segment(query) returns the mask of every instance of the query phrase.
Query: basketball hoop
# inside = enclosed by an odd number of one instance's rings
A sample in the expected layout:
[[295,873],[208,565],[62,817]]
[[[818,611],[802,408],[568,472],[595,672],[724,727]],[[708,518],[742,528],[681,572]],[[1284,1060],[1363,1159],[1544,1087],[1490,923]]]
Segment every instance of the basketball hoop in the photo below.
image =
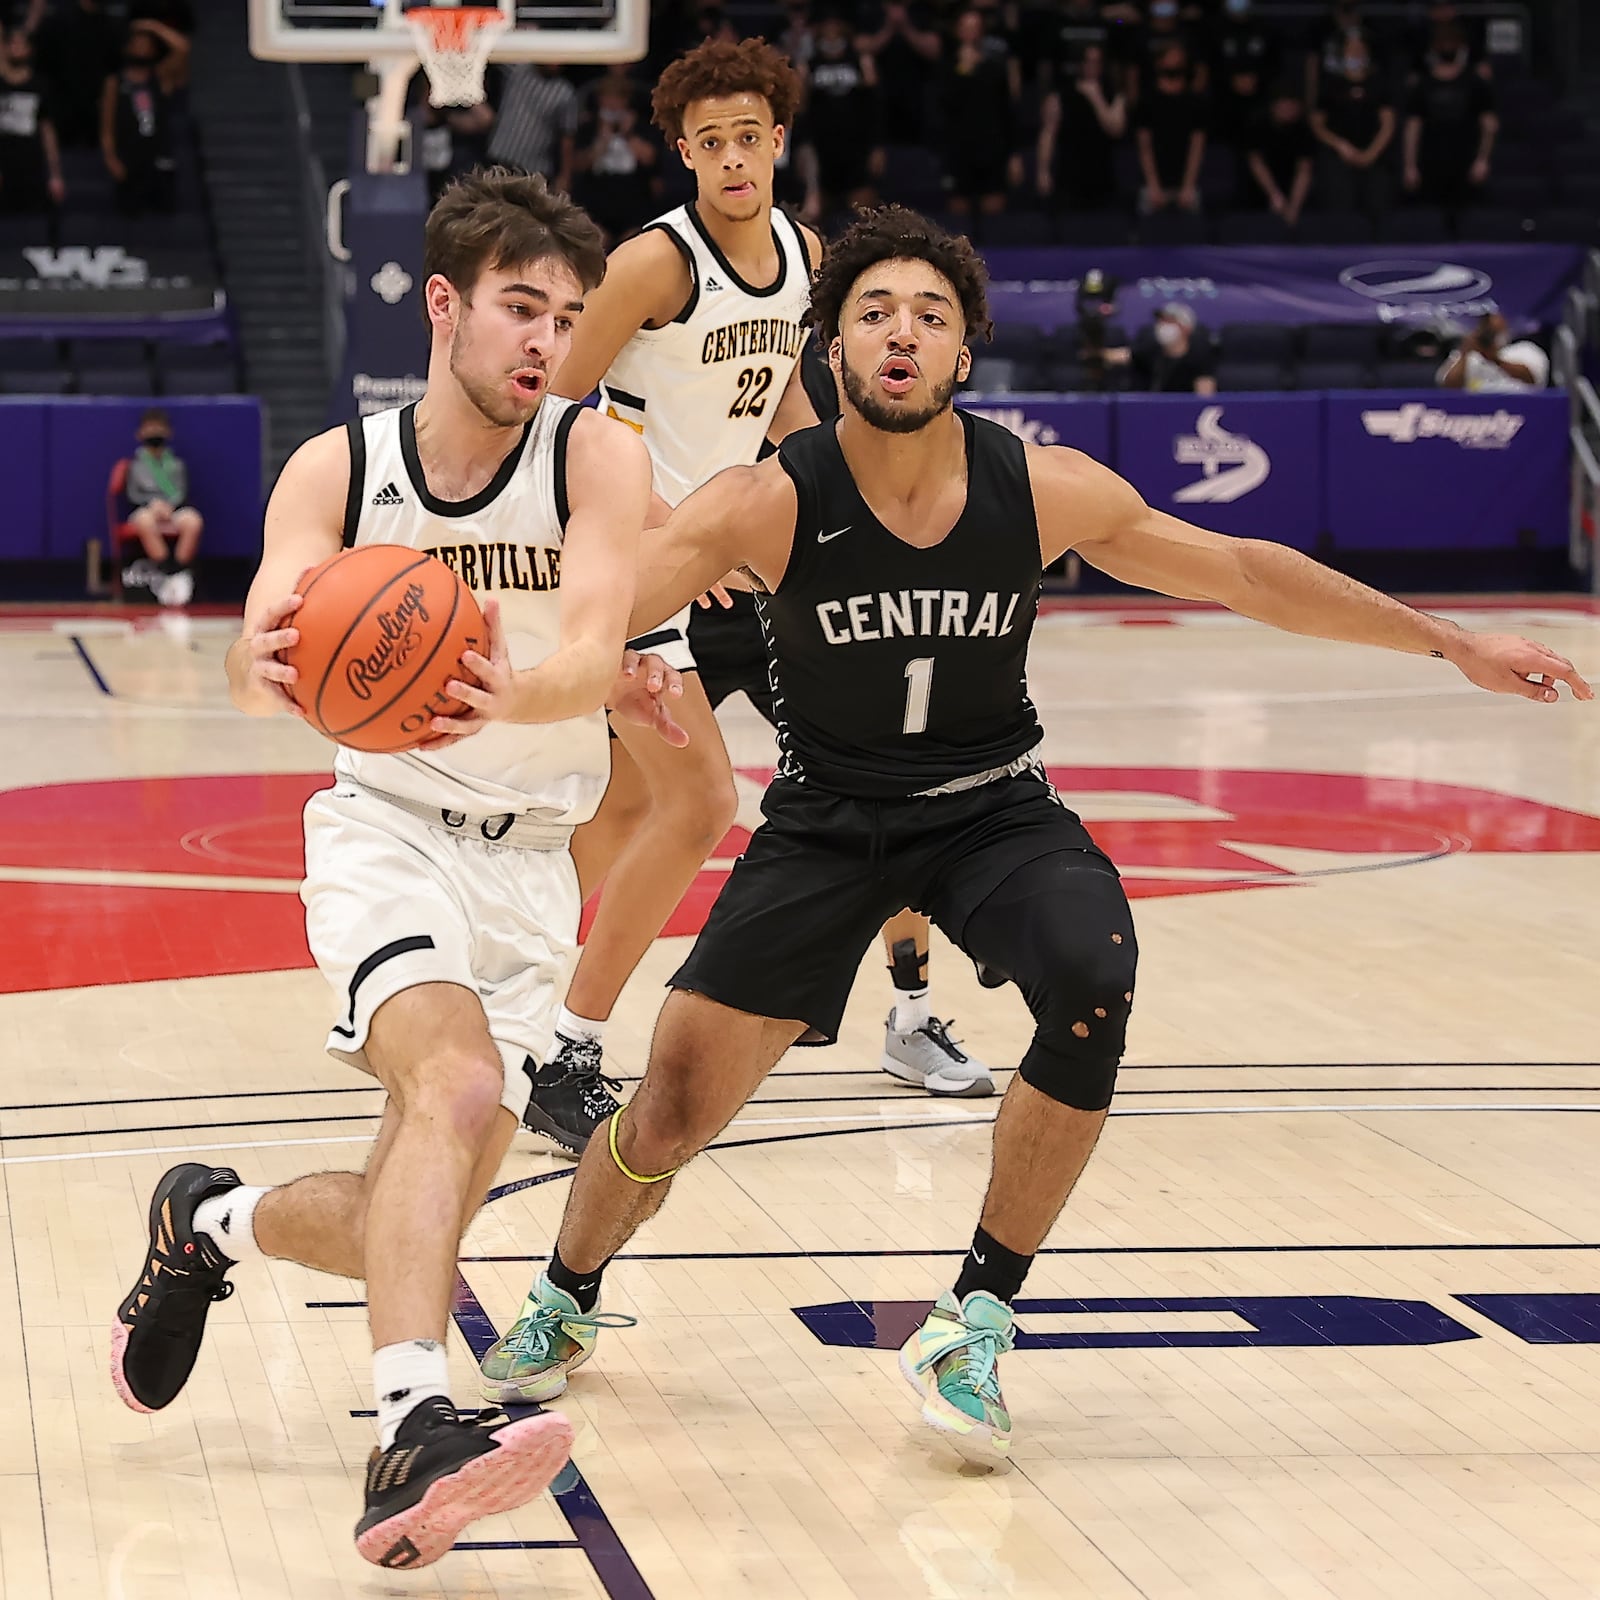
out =
[[430,83],[429,101],[433,106],[476,105],[485,98],[485,69],[494,40],[508,25],[508,18],[499,7],[476,5],[433,6],[406,11],[404,20],[415,41],[416,50]]

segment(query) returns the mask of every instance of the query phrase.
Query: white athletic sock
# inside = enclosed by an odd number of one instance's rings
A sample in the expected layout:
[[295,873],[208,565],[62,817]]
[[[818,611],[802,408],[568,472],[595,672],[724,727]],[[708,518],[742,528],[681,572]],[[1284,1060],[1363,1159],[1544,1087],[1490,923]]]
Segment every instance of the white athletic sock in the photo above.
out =
[[390,1448],[400,1425],[418,1403],[432,1396],[448,1397],[447,1353],[443,1343],[431,1340],[417,1339],[381,1347],[373,1353],[373,1381],[382,1451]]
[[920,1030],[930,1019],[929,990],[925,987],[916,991],[897,990],[892,1024],[894,1031],[905,1033]]
[[556,1033],[570,1040],[576,1041],[584,1037],[602,1043],[608,1022],[591,1020],[577,1015],[563,1005],[559,1010],[556,1022]]
[[254,1212],[261,1199],[270,1192],[270,1188],[241,1185],[205,1200],[196,1209],[192,1225],[196,1231],[206,1233],[218,1250],[234,1261],[259,1258],[264,1254],[255,1237],[253,1225]]

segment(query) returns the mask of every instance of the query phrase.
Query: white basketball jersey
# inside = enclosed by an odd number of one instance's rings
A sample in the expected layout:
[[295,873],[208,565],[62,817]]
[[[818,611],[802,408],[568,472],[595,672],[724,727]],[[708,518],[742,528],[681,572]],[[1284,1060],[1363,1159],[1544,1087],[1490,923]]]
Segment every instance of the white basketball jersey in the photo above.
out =
[[666,232],[688,264],[692,285],[688,303],[672,322],[657,329],[640,328],[618,354],[599,388],[603,410],[641,431],[652,460],[655,490],[672,505],[727,467],[753,464],[808,334],[803,319],[809,299],[810,267],[803,237],[789,217],[775,208],[771,225],[780,263],[777,279],[766,289],[751,288],[734,271],[689,204],[669,212],[648,226]]
[[[480,600],[497,598],[511,663],[517,669],[533,668],[556,651],[560,642],[560,573],[567,509],[566,442],[582,408],[564,399],[546,395],[516,447],[483,490],[464,502],[439,501],[427,489],[416,445],[414,405],[379,412],[348,424],[352,469],[344,530],[344,544],[388,543],[425,550],[453,569]],[[529,813],[552,822],[575,825],[593,816],[609,777],[610,761],[605,714],[547,724],[493,723],[468,739],[434,753],[366,754],[339,747],[334,771],[370,788],[428,805],[477,816]]]

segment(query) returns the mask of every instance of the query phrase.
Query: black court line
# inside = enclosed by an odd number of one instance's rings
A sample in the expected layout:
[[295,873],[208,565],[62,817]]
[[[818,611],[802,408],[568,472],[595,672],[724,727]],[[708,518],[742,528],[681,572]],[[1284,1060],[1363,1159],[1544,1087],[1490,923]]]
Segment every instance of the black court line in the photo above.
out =
[[[1456,1085],[1443,1087],[1360,1085],[1310,1087],[1268,1086],[1236,1089],[1194,1088],[1123,1090],[1116,1095],[1117,1102],[1144,1096],[1216,1095],[1228,1099],[1248,1095],[1364,1094],[1386,1096],[1401,1094],[1481,1094],[1600,1093],[1600,1083],[1573,1085]],[[154,1133],[203,1133],[252,1128],[274,1128],[381,1120],[381,1113],[356,1113],[179,1124],[107,1127],[20,1133],[0,1133],[0,1144],[46,1140]],[[908,1104],[909,1089],[882,1095],[774,1097],[748,1100],[746,1108],[788,1105],[822,1107],[844,1104]],[[1519,1111],[1551,1110],[1565,1114],[1600,1112],[1599,1100],[1593,1105],[1530,1105],[1513,1108]],[[971,1097],[925,1095],[920,1103],[957,1101],[975,1107],[979,1101]],[[1126,1116],[1155,1117],[1180,1108],[1154,1106],[1141,1110],[1120,1112]],[[918,1122],[913,1127],[967,1126],[978,1120],[970,1117],[957,1122]],[[1423,1101],[1417,1109],[1465,1109]],[[852,1131],[892,1131],[887,1124],[878,1130],[869,1125]],[[1217,1115],[1226,1113],[1227,1105],[1216,1106]]]
[[101,694],[108,697],[116,697],[95,663],[88,649],[79,635],[73,634],[68,636],[73,647]]
[[[1169,1064],[1124,1063],[1120,1072],[1217,1072],[1327,1070],[1440,1070],[1477,1068],[1511,1070],[1554,1069],[1600,1069],[1600,1061],[1482,1061],[1418,1062],[1356,1061],[1350,1062],[1240,1063]],[[81,1109],[119,1105],[170,1104],[201,1101],[382,1093],[381,1085],[366,1085],[266,1090],[218,1091],[200,1094],[158,1095],[56,1102],[0,1104],[0,1114],[55,1109]],[[881,1069],[796,1070],[771,1072],[766,1079],[883,1077]],[[620,1081],[637,1083],[639,1075],[625,1076]],[[1010,1067],[996,1070],[1010,1073]]]

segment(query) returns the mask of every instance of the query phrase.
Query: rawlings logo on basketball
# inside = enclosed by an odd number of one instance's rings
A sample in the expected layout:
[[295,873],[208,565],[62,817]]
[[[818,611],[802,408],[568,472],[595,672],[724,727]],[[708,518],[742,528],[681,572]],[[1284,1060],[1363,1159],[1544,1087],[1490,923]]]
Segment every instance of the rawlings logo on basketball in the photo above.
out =
[[377,647],[368,655],[352,659],[346,666],[346,682],[352,693],[362,700],[370,700],[373,686],[401,666],[422,641],[412,624],[418,620],[425,623],[430,620],[425,601],[425,591],[420,584],[413,583],[407,587],[398,605],[391,611],[379,611],[374,618],[383,637]]

